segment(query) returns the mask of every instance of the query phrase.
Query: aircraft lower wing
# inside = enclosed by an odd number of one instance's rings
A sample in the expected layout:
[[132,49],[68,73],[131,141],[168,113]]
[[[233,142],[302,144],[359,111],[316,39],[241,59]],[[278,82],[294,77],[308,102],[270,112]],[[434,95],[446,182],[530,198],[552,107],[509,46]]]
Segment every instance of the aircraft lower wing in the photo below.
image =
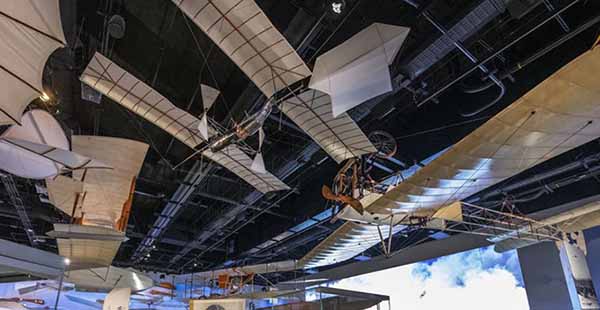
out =
[[[600,137],[600,81],[596,76],[600,69],[600,47],[583,54],[555,73],[453,146],[440,156],[366,207],[367,211],[377,213],[390,213],[433,212],[438,209],[460,200],[557,155]],[[309,266],[321,266],[353,257],[379,242],[367,228],[357,229],[355,223],[347,222],[333,234],[301,260]]]
[[[299,265],[305,268],[310,268],[330,265],[348,260],[381,242],[381,238],[378,230],[376,226],[370,225],[359,224],[352,222],[346,222],[299,261]],[[381,232],[385,241],[389,236],[389,227],[381,227]],[[393,226],[392,235],[400,231],[405,226],[399,225]]]
[[[302,59],[281,33],[273,25],[254,0],[172,0],[202,31],[204,31],[213,41],[252,81],[264,93],[267,98],[312,74]],[[347,113],[343,113],[335,119],[332,114],[331,98],[326,94],[312,90],[308,90],[281,104],[280,109],[320,145],[338,163],[345,159],[377,151]]]
[[109,266],[116,254],[122,242],[126,240],[125,233],[103,227],[63,224],[54,224],[54,230],[47,233],[50,236],[56,238],[60,256],[68,257],[71,261],[69,267],[70,270],[75,270]]
[[111,266],[106,267],[76,270],[65,273],[64,282],[73,283],[78,290],[86,290],[103,292],[103,291],[107,292],[117,288],[130,288],[134,291],[139,291],[147,289],[153,286],[154,283],[152,279],[144,274],[133,269],[128,269]]
[[[80,77],[81,81],[157,126],[163,129],[183,143],[193,149],[205,142],[198,130],[199,119],[174,105],[170,101],[146,84],[101,54],[96,53],[86,69]],[[225,149],[216,153],[204,150],[203,155],[218,163],[231,171],[263,193],[289,189],[289,187],[270,173],[261,173],[251,170],[252,159],[233,144]]]

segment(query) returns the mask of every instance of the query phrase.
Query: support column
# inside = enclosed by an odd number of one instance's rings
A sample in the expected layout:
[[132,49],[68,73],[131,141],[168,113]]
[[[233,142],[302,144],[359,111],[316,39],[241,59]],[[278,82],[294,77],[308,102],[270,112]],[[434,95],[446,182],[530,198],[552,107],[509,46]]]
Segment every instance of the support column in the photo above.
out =
[[567,257],[570,264],[572,274],[581,307],[581,309],[588,310],[592,309],[597,310],[600,308],[592,280],[591,274],[588,267],[586,245],[583,233],[581,231],[566,233],[566,239],[563,244],[566,251]]
[[553,242],[544,242],[519,249],[518,250],[518,255],[530,308],[532,310],[577,310],[581,309],[566,253],[564,247]]
[[590,273],[592,278],[593,284],[596,291],[596,295],[600,297],[600,226],[590,228],[583,231],[586,243],[587,252],[586,256]]

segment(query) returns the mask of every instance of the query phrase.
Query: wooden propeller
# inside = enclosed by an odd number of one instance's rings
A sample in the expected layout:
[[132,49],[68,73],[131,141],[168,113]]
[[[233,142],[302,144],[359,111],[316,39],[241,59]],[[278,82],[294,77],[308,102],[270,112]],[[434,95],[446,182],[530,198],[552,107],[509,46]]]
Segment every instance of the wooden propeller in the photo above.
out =
[[327,185],[323,185],[322,190],[322,195],[325,199],[339,202],[345,204],[349,205],[360,214],[363,215],[364,209],[362,203],[358,200],[350,196],[341,194],[337,196]]

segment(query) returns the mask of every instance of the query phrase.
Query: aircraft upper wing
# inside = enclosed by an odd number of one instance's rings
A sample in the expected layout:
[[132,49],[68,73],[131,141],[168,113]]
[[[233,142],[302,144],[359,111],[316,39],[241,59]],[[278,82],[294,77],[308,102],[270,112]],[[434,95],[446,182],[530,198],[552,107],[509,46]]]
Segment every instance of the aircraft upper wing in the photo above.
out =
[[[298,54],[285,38],[273,25],[254,0],[172,0],[176,5],[202,30],[213,40],[268,98],[278,91],[288,87],[292,84],[310,76],[312,73]],[[280,109],[320,145],[328,153],[338,162],[345,159],[377,151],[347,113],[343,113],[335,119],[332,114],[331,98],[326,94],[311,89],[281,104]]]
[[[198,130],[199,119],[174,105],[167,99],[152,88],[101,54],[96,53],[86,69],[80,77],[81,81],[159,127],[163,129],[188,146],[194,149],[204,141]],[[253,171],[251,167],[252,159],[233,144],[221,151],[216,153],[206,150],[203,154],[231,171],[263,193],[289,189],[289,187],[270,173],[261,173]]]
[[267,97],[271,97],[276,92],[311,75],[311,72],[295,50],[275,27],[254,0],[172,0],[178,7],[215,42]]
[[[443,154],[400,184],[366,207],[369,212],[382,213],[430,212],[469,196],[546,160],[595,139],[600,136],[600,80],[596,77],[600,69],[600,47],[583,54],[562,68],[453,146]],[[366,227],[357,228],[358,224],[347,222],[300,261],[308,266],[321,266],[351,258],[380,241],[374,238]]]

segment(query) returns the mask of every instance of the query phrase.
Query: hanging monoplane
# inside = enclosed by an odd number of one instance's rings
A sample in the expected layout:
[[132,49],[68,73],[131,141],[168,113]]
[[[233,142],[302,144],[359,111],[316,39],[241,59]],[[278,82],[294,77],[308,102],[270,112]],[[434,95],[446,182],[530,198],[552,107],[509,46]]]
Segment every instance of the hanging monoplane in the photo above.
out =
[[513,213],[487,209],[460,202],[465,198],[555,156],[600,137],[600,80],[593,78],[600,68],[600,48],[596,48],[580,56],[541,83],[421,169],[384,193],[351,197],[361,201],[365,213],[361,214],[350,205],[343,205],[337,218],[348,221],[300,260],[300,264],[309,267],[323,266],[344,261],[361,253],[378,243],[382,243],[384,250],[389,253],[390,246],[383,241],[400,230],[424,228],[487,234],[490,241],[507,243],[511,240],[522,238],[529,242],[560,239],[560,232],[550,223],[540,223]]

